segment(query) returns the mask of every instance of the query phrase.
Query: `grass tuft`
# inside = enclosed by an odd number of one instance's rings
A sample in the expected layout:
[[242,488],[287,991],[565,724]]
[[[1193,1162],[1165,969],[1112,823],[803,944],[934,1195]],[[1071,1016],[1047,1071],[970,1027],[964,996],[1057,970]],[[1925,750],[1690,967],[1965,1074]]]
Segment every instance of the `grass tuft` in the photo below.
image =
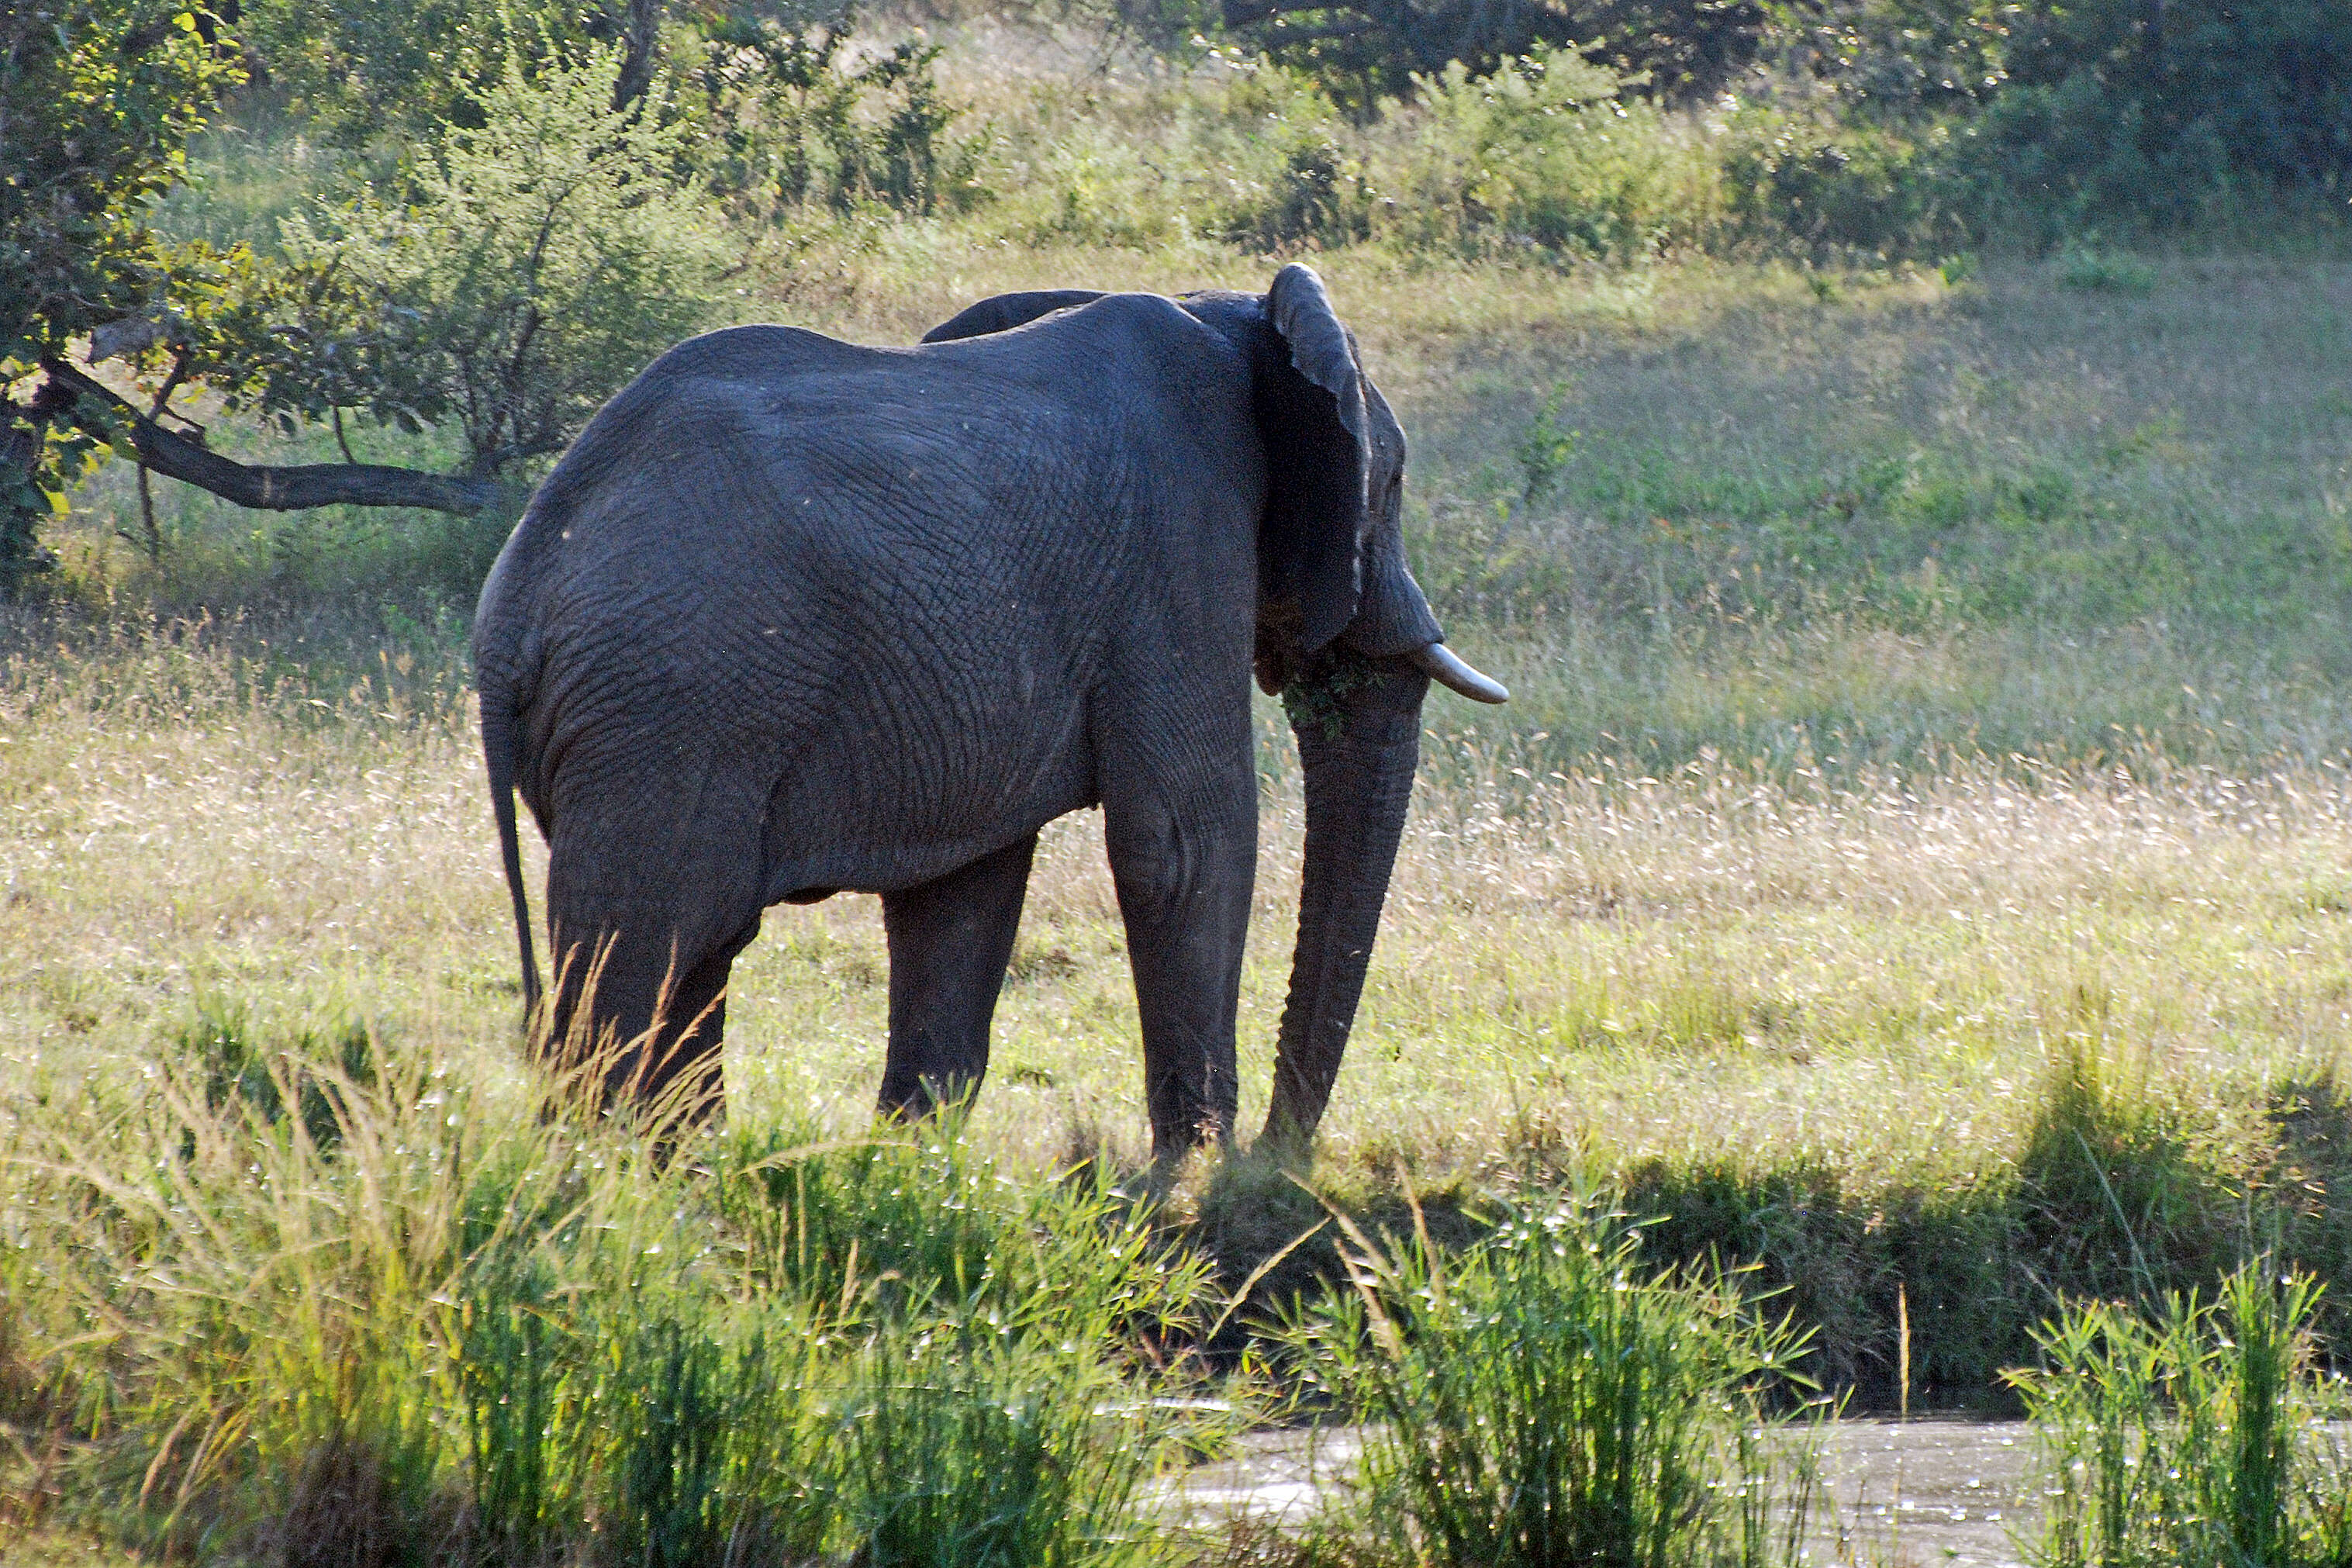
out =
[[1408,1239],[1376,1240],[1342,1216],[1349,1286],[1297,1322],[1286,1339],[1307,1380],[1368,1425],[1354,1494],[1327,1528],[1347,1535],[1362,1563],[1675,1568],[1692,1563],[1766,1564],[1800,1562],[1815,1467],[1801,1435],[1767,1415],[1767,1401],[1787,1386],[1806,1350],[1804,1334],[1760,1317],[1733,1279],[1713,1270],[1661,1271],[1645,1263],[1635,1231],[1589,1201],[1572,1197],[1509,1205],[1480,1245],[1453,1258],[1434,1249],[1423,1226]]
[[2341,1413],[2342,1398],[2311,1375],[2315,1311],[2324,1288],[2304,1274],[2281,1275],[2267,1257],[2229,1273],[2214,1295],[2171,1294],[2147,1317],[2109,1302],[2074,1300],[2035,1333],[2041,1364],[2011,1374],[2035,1426],[2049,1505],[2031,1557],[2039,1568],[2117,1568],[2144,1563],[2240,1564],[2275,1568],[2341,1563],[2352,1547],[2344,1509],[2352,1455],[2320,1417]]
[[720,1564],[751,1547],[790,1560],[838,1552],[869,1562],[1079,1565],[1130,1561],[1139,1542],[1137,1491],[1176,1445],[1212,1443],[1220,1415],[1181,1399],[1195,1375],[1178,1346],[1204,1295],[1200,1267],[1167,1258],[1151,1225],[1102,1182],[1016,1185],[953,1137],[820,1147],[746,1128],[667,1157],[616,1125],[541,1118],[531,1093],[489,1093],[397,1054],[362,1075],[315,1068],[333,1135],[313,1138],[296,1107],[310,1079],[277,1063],[257,1078],[243,1014],[224,1005],[207,1012],[211,1058],[159,1065],[148,1097],[91,1093],[15,1130],[5,1283],[19,1453],[43,1456],[7,1478],[10,1497],[139,1551],[288,1562]]

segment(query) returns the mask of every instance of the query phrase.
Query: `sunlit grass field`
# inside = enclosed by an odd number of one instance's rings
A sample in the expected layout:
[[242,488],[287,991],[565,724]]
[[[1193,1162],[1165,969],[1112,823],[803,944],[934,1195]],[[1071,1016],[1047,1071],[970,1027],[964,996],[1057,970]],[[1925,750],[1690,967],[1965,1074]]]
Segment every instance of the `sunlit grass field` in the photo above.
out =
[[[2270,1248],[2330,1278],[2338,1355],[2352,1270],[2352,721],[2344,629],[2352,557],[2352,267],[2187,257],[2085,282],[2062,261],[1886,274],[1702,266],[1619,274],[1423,264],[1353,250],[1316,258],[1412,435],[1415,564],[1456,642],[1517,694],[1498,711],[1431,697],[1421,791],[1314,1181],[1340,1205],[1397,1224],[1409,1190],[1457,1235],[1478,1191],[1578,1186],[1650,1218],[1653,1255],[1749,1259],[1816,1339],[1815,1375],[1888,1406],[1906,1352],[1914,1403],[1983,1407],[2063,1291],[2153,1298]],[[77,1137],[78,1119],[159,1092],[159,1068],[226,1027],[269,1049],[368,1034],[377,1054],[528,1105],[515,964],[463,668],[470,591],[504,526],[355,515],[262,519],[166,492],[164,563],[140,556],[128,484],[110,474],[68,531],[53,595],[0,621],[0,1087],[16,1153]],[[969,1142],[1026,1181],[1096,1155],[1130,1172],[1146,1144],[1133,999],[1097,822],[1082,815],[1046,832]],[[727,1070],[732,1129],[856,1137],[869,1124],[887,1006],[878,904],[849,897],[774,912],[734,973]],[[899,245],[761,275],[741,311],[900,342],[981,294],[1024,285],[1263,286],[1273,264],[1224,251],[940,254],[917,225]],[[1301,809],[1277,710],[1260,713],[1265,836],[1242,1014],[1244,1125],[1262,1112],[1292,932]],[[1231,1285],[1321,1216],[1303,1192],[1205,1162],[1179,1183],[1168,1216]],[[1307,1247],[1258,1283],[1258,1306],[1314,1283],[1328,1255]]]

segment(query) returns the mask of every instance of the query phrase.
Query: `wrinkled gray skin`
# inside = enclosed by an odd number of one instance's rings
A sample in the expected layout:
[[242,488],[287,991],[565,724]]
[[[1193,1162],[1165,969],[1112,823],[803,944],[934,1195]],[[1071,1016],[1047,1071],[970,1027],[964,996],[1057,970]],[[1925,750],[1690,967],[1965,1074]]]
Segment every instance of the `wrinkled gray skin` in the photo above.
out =
[[[558,963],[547,1038],[646,1037],[609,1069],[615,1092],[716,1094],[728,969],[771,907],[853,889],[882,895],[891,966],[885,1114],[918,1114],[979,1084],[1038,829],[1059,816],[1099,804],[1134,972],[1155,1151],[1163,1158],[1234,1128],[1237,984],[1253,890],[1258,816],[1247,681],[1287,693],[1305,763],[1309,820],[1300,928],[1266,1135],[1302,1151],[1328,1099],[1360,994],[1410,792],[1435,621],[1404,563],[1399,527],[1403,439],[1312,270],[1288,267],[1265,296],[1012,295],[976,305],[911,349],[865,349],[781,326],[719,331],[671,350],[600,412],[539,490],[485,584],[474,629],[483,736],[530,999],[539,1000],[511,801],[518,787],[550,844],[548,925]],[[590,954],[602,967],[580,1016]]]

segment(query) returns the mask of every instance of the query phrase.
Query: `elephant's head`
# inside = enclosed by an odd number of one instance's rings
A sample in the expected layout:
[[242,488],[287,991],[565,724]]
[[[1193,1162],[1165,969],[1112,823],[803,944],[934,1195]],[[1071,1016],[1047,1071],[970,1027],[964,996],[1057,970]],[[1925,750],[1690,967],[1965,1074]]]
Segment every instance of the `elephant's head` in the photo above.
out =
[[[1299,929],[1265,1139],[1278,1151],[1301,1152],[1324,1111],[1353,1022],[1404,821],[1418,756],[1419,707],[1432,678],[1478,701],[1503,702],[1508,692],[1453,654],[1407,565],[1402,529],[1405,437],[1312,268],[1287,265],[1263,297],[1221,291],[1185,296],[1183,308],[1240,348],[1250,366],[1255,419],[1264,447],[1267,490],[1260,531],[1255,670],[1262,688],[1282,698],[1301,752],[1307,814]],[[985,300],[928,335],[927,342],[1007,330],[1100,297],[1088,291],[1052,291]]]
[[1502,702],[1508,692],[1452,654],[1406,561],[1402,533],[1404,435],[1312,269],[1294,264],[1280,272],[1258,309],[1273,342],[1257,373],[1258,419],[1269,468],[1269,501],[1260,537],[1261,586],[1255,669],[1263,688],[1282,697],[1301,753],[1307,816],[1298,931],[1265,1140],[1284,1152],[1302,1150],[1324,1111],[1352,1025],[1402,833],[1417,761],[1421,702],[1432,677],[1479,701]]

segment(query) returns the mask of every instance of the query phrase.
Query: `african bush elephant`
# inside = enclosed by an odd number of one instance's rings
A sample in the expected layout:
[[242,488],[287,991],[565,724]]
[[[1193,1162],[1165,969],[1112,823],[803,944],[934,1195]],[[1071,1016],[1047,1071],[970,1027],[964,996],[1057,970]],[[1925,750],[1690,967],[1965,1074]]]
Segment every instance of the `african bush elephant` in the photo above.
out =
[[1264,295],[1027,294],[983,301],[908,349],[860,348],[783,326],[721,330],[669,351],[598,413],[537,492],[484,585],[473,633],[483,737],[530,1004],[540,1000],[511,799],[518,787],[549,842],[548,921],[559,967],[544,1038],[585,1023],[635,1046],[610,1068],[614,1090],[717,1089],[725,979],[769,906],[853,889],[881,894],[889,954],[889,1028],[882,1110],[914,1114],[978,1085],[1040,827],[1098,804],[1134,973],[1155,1152],[1163,1158],[1234,1128],[1236,996],[1255,872],[1258,809],[1247,681],[1285,693],[1304,760],[1309,820],[1299,931],[1266,1136],[1303,1149],[1326,1105],[1355,1012],[1406,808],[1429,677],[1496,702],[1507,694],[1450,653],[1403,557],[1400,521],[1404,440],[1312,269],[1291,265]]

